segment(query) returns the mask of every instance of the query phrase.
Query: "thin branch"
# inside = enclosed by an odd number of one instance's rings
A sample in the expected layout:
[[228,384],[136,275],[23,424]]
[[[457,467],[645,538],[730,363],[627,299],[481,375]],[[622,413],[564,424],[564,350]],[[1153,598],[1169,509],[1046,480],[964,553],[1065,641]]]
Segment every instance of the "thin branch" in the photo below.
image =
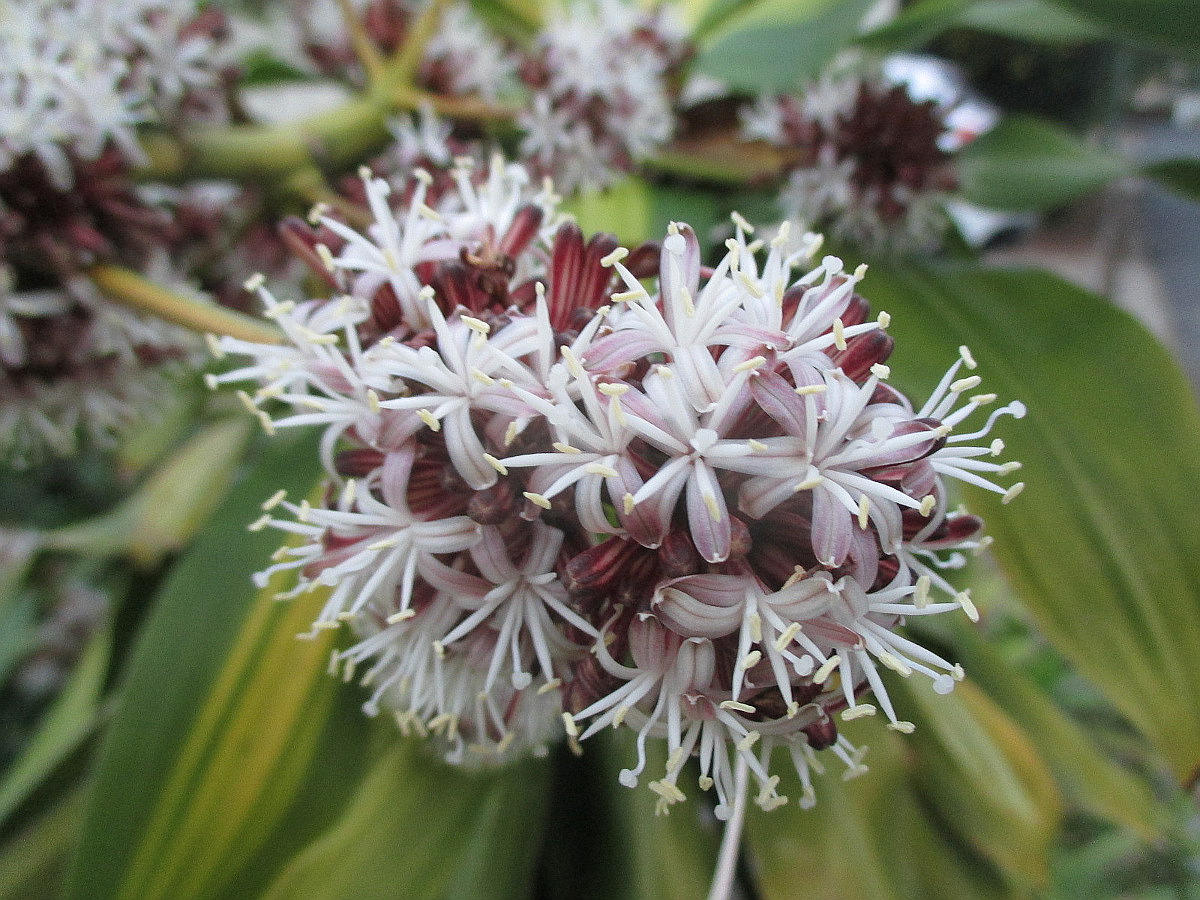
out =
[[428,44],[436,32],[449,0],[430,0],[428,5],[414,23],[401,46],[387,64],[387,76],[392,86],[401,86],[413,84]]
[[235,311],[179,294],[152,282],[135,272],[112,264],[97,264],[87,270],[87,275],[105,296],[117,303],[200,333],[210,333],[258,343],[280,344],[283,338],[277,329],[257,319]]
[[367,32],[362,19],[351,0],[337,0],[345,22],[355,54],[363,66],[369,84],[375,85],[382,81],[386,74],[386,62],[380,51]]

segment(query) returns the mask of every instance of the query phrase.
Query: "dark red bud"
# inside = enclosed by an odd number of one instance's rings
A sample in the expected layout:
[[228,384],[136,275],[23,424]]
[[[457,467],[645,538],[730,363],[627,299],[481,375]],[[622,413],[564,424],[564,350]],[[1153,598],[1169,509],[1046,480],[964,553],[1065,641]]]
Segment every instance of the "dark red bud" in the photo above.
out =
[[847,341],[846,349],[834,353],[832,360],[851,379],[857,382],[864,381],[870,373],[871,367],[885,361],[891,354],[895,345],[894,338],[881,330],[873,330],[854,336]]
[[802,729],[808,740],[809,746],[814,750],[823,750],[835,744],[838,737],[836,722],[831,717],[826,717]]
[[384,454],[378,450],[370,448],[357,448],[339,451],[335,459],[335,469],[339,475],[346,477],[361,478],[370,474],[382,465],[384,460]]
[[490,487],[474,493],[468,503],[466,514],[473,520],[482,525],[498,525],[512,518],[517,508],[517,494],[510,481],[505,479],[498,481]]
[[501,239],[498,245],[498,252],[512,258],[519,256],[536,236],[544,219],[544,212],[541,207],[533,204],[526,204],[514,215],[511,225]]
[[613,589],[625,573],[625,569],[642,548],[634,542],[619,538],[611,538],[574,556],[566,565],[563,577],[563,584],[571,594],[594,594],[607,592]]
[[658,276],[662,252],[661,243],[656,241],[648,241],[633,249],[623,262],[626,267],[634,277],[640,279],[653,278]]
[[664,577],[672,578],[695,574],[699,571],[700,558],[690,537],[685,531],[676,529],[669,532],[662,542],[657,552],[661,573]]

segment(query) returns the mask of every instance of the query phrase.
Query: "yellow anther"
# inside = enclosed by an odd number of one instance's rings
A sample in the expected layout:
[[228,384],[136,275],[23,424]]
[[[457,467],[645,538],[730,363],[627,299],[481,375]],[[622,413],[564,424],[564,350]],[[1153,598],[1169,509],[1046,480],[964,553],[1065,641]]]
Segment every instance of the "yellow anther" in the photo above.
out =
[[742,740],[737,743],[736,747],[739,752],[748,752],[761,737],[760,732],[753,730],[748,732]]
[[550,509],[552,505],[549,499],[540,494],[532,492],[524,492],[523,496],[536,505],[543,509]]
[[766,362],[766,358],[760,355],[747,360],[737,365],[733,369],[734,372],[745,372],[754,370],[763,366]]
[[981,376],[973,375],[954,381],[950,386],[951,393],[959,393],[976,388],[982,383]]
[[834,343],[837,350],[842,351],[847,349],[843,323],[840,317],[834,320],[832,330],[834,339]]
[[980,618],[979,612],[968,591],[963,591],[956,595],[955,599],[972,622],[978,622]]
[[916,580],[913,597],[914,605],[919,609],[925,608],[929,602],[931,579],[929,575],[921,575]]
[[601,265],[606,268],[610,267],[623,260],[629,255],[629,250],[623,247],[618,247],[609,254],[604,257],[600,260]]
[[823,684],[840,664],[841,660],[840,655],[834,654],[825,661],[816,671],[812,677],[812,682],[819,685]]
[[491,329],[490,325],[482,320],[471,316],[461,315],[460,319],[467,327],[476,332],[485,335],[489,334]]
[[726,700],[719,704],[720,708],[727,710],[742,712],[752,714],[756,712],[756,708],[749,704],[733,700]]
[[802,627],[799,623],[793,622],[781,633],[774,643],[774,648],[780,652],[784,651],[801,631]]
[[842,712],[841,716],[844,721],[849,721],[864,717],[874,716],[877,711],[873,705],[869,704],[860,704],[846,709]]
[[883,665],[903,676],[908,678],[912,673],[912,668],[899,657],[887,652],[878,653],[878,658]]
[[270,511],[276,507],[287,497],[287,490],[279,490],[263,503],[260,508],[264,511]]

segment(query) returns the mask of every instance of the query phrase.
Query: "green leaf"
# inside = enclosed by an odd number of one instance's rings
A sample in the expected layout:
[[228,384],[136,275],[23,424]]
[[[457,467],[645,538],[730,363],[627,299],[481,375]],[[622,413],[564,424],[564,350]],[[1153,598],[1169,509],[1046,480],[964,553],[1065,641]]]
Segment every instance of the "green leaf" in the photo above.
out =
[[946,30],[953,27],[964,10],[973,0],[919,0],[906,6],[890,21],[861,36],[858,43],[880,52],[892,52],[917,47],[930,41]]
[[264,898],[359,898],[522,897],[529,893],[534,853],[541,836],[540,824],[548,786],[548,766],[544,760],[527,760],[496,772],[468,773],[430,758],[429,749],[417,741],[394,738],[395,747],[380,757],[361,782],[341,817],[291,860],[263,894]]
[[1200,51],[1200,20],[1194,0],[1055,0],[1061,4],[1107,27],[1115,37],[1133,38],[1164,47]]
[[471,7],[475,14],[493,30],[502,36],[521,44],[533,38],[546,18],[547,7],[532,0],[471,0]]
[[4,682],[24,658],[37,644],[36,602],[32,596],[16,596],[4,597],[0,596],[0,683]]
[[[684,900],[705,895],[710,885],[721,835],[710,819],[707,825],[701,821],[706,815],[704,796],[696,787],[684,787],[690,799],[670,809],[667,815],[657,815],[658,797],[644,783],[653,779],[651,773],[666,771],[667,757],[664,743],[658,740],[646,748],[646,776],[638,787],[630,789],[619,783],[619,771],[631,766],[638,756],[635,732],[627,729],[595,736],[584,748],[584,763],[595,770],[610,811],[612,832],[609,839],[614,857],[610,880],[609,896],[640,900]],[[695,778],[685,772],[680,781],[691,780],[694,786]],[[663,866],[663,860],[670,860],[670,866]]]
[[818,76],[826,64],[859,33],[861,21],[872,4],[871,0],[766,0],[742,15],[733,17],[703,39],[695,65],[696,71],[724,81],[733,89],[750,92],[787,92]]
[[336,635],[326,630],[302,642],[320,608],[320,592],[280,603],[275,594],[291,585],[280,573],[262,590],[255,589],[249,575],[263,566],[280,539],[269,531],[244,532],[263,499],[281,488],[301,497],[310,494],[320,472],[313,440],[278,438],[174,571],[134,652],[119,709],[102,751],[68,897],[194,898],[228,896],[231,891],[325,898],[384,896],[522,896],[529,882],[545,791],[545,763],[536,761],[498,772],[470,774],[428,759],[428,749],[402,741],[391,721],[374,725],[361,713],[362,689],[330,677],[327,670]]
[[650,237],[651,200],[648,185],[637,177],[628,177],[603,191],[591,191],[568,199],[563,205],[564,210],[573,215],[586,237],[601,231],[614,233],[623,246],[635,246]]
[[[765,900],[799,900],[803,898],[836,898],[840,900],[906,900],[913,897],[996,898],[1014,895],[983,862],[960,849],[915,790],[914,773],[922,761],[909,755],[907,741],[871,722],[875,727],[848,729],[855,744],[870,744],[866,760],[871,770],[848,783],[838,777],[839,760],[827,760],[832,770],[813,779],[818,799],[814,808],[802,809],[794,802],[766,813],[751,806],[747,818],[747,847],[759,892]],[[800,795],[799,780],[782,765],[780,792],[794,799]]]
[[957,163],[961,194],[969,201],[988,208],[1022,210],[1049,210],[1094,191],[1128,171],[1127,165],[1120,157],[1085,145],[1068,132],[1050,122],[1027,116],[1008,116],[995,128],[972,143],[959,155]]
[[18,832],[8,838],[0,849],[0,897],[28,900],[51,900],[60,896],[68,858],[78,831],[84,800],[82,788],[77,788],[57,800]]
[[43,781],[93,733],[99,721],[101,694],[111,660],[112,638],[111,627],[105,626],[91,640],[62,691],[46,713],[33,736],[0,782],[0,823],[4,823]]
[[225,419],[207,426],[192,437],[165,460],[136,492],[115,509],[99,517],[52,531],[45,536],[44,545],[50,549],[99,555],[127,553],[140,565],[149,567],[168,553],[182,548],[205,522],[224,496],[233,477],[251,432],[251,425],[243,416]]
[[1200,201],[1200,159],[1170,159],[1151,164],[1141,169],[1141,174],[1151,178],[1168,188],[1191,200]]
[[1200,508],[1191,500],[1200,476],[1200,422],[1191,388],[1170,355],[1133,319],[1102,299],[1045,273],[981,270],[966,265],[873,267],[863,291],[878,307],[891,311],[898,350],[893,362],[897,381],[920,398],[964,343],[974,351],[986,390],[1026,402],[1030,414],[1021,422],[1006,420],[999,429],[1008,445],[1007,457],[1022,460],[1027,491],[1007,506],[992,493],[969,491],[971,506],[984,517],[995,539],[994,552],[1021,599],[1037,619],[1045,634],[1146,736],[1181,781],[1191,777],[1200,762],[1200,528]]
[[1100,40],[1107,36],[1103,28],[1048,0],[922,0],[904,8],[895,19],[863,36],[860,43],[882,52],[891,52],[918,47],[950,29],[968,29],[1040,44],[1068,45]]
[[324,675],[330,638],[304,643],[294,639],[315,617],[306,602],[275,603],[278,581],[258,592],[249,579],[279,542],[271,532],[245,533],[246,525],[258,515],[258,503],[281,488],[304,497],[318,477],[317,455],[311,439],[277,439],[184,559],[176,566],[133,653],[117,713],[103,745],[68,896],[175,897],[217,895],[242,862],[264,842],[301,784],[334,684]]
[[982,0],[968,5],[956,19],[956,26],[1035,43],[1048,44],[1077,44],[1101,40],[1107,36],[1104,30],[1086,19],[1047,0]]
[[1027,675],[1004,660],[978,627],[969,623],[956,622],[946,625],[954,650],[954,659],[965,667],[969,681],[978,685],[1023,729],[1075,805],[1132,830],[1142,839],[1150,840],[1161,836],[1166,826],[1165,813],[1144,781],[1100,752],[1093,739],[1061,709]]
[[913,771],[919,790],[949,829],[1004,873],[1008,882],[1027,892],[1044,888],[1049,878],[1050,855],[1062,813],[1062,799],[1045,762],[1038,756],[1028,736],[973,684],[962,683],[951,696],[936,696],[928,682],[909,678],[892,689],[900,711],[918,726],[909,743],[917,761]]

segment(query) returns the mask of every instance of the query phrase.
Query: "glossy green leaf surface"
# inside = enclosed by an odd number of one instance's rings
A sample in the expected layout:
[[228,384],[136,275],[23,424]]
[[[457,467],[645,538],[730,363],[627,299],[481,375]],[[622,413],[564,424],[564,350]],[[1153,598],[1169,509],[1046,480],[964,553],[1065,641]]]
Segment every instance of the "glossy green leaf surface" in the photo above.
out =
[[277,900],[302,896],[330,900],[349,897],[384,900],[396,897],[427,898],[516,898],[528,896],[548,784],[548,764],[534,758],[502,769],[474,774],[430,758],[428,746],[392,735],[392,748],[381,755],[365,773],[341,815],[285,865],[262,895]]
[[983,0],[969,4],[955,20],[956,26],[1031,42],[1049,44],[1074,44],[1100,40],[1107,36],[1104,28],[1049,0]]
[[0,850],[0,897],[28,900],[60,898],[67,861],[77,834],[84,803],[83,789],[76,788],[55,801],[24,827],[18,834],[9,837]]
[[281,542],[277,532],[245,530],[264,498],[283,488],[295,497],[309,495],[320,474],[311,440],[285,436],[273,440],[254,472],[240,485],[172,575],[134,654],[116,719],[105,743],[68,897],[221,898],[231,893],[312,898],[374,897],[525,896],[538,842],[547,780],[544,760],[472,775],[432,759],[430,748],[402,740],[391,721],[370,722],[361,712],[362,688],[329,676],[329,658],[338,635],[327,630],[305,641],[322,599],[308,594],[282,603],[274,595],[289,585],[281,574],[260,591],[249,580]]
[[333,688],[324,674],[329,641],[303,643],[294,639],[313,617],[302,603],[280,604],[272,600],[279,583],[258,592],[250,579],[280,541],[270,532],[246,533],[246,525],[257,517],[259,504],[279,488],[304,497],[319,477],[313,442],[289,436],[273,443],[254,472],[244,480],[173,573],[140,637],[121,693],[120,707],[104,743],[68,896],[171,897],[215,895],[265,837],[298,786]]
[[871,5],[870,0],[772,0],[757,5],[745,14],[734,16],[704,38],[695,66],[697,71],[723,81],[733,88],[750,92],[767,91],[783,92],[797,88],[806,81],[816,77],[837,52],[859,33],[861,21]]
[[1051,847],[1060,824],[1062,801],[1050,771],[1027,735],[974,684],[963,683],[948,697],[934,695],[928,682],[913,677],[896,686],[900,710],[916,724],[916,732],[907,740],[915,760],[913,777],[928,806],[953,834],[1002,872],[1007,883],[1029,893],[1044,888],[1048,880]]
[[[1050,767],[1072,804],[1130,829],[1146,841],[1161,836],[1165,817],[1146,782],[1102,753],[1091,736],[1075,722],[1023,671],[1016,669],[998,653],[996,647],[982,634],[980,626],[965,622],[954,622],[944,629],[938,629],[953,645],[956,660],[965,667],[969,682],[979,685],[1027,735],[1038,753]],[[985,600],[991,595],[984,592],[976,595]]]
[[1104,28],[1049,0],[921,0],[906,7],[891,21],[864,36],[860,43],[880,51],[891,51],[916,48],[950,29],[964,28],[1042,44],[1073,44],[1102,39],[1106,33]]
[[1121,38],[1132,38],[1166,48],[1200,51],[1200,20],[1194,0],[1055,0],[1063,5],[1109,28],[1114,36]]
[[1200,159],[1171,159],[1152,164],[1142,169],[1142,174],[1153,179],[1168,188],[1192,200],[1200,202]]
[[[857,745],[867,744],[869,772],[848,782],[841,780],[842,763],[829,759],[827,773],[813,777],[818,799],[813,809],[802,809],[794,802],[766,813],[751,806],[747,818],[747,851],[758,891],[765,900],[906,900],[913,897],[953,897],[968,900],[1013,896],[1013,892],[980,860],[965,853],[936,818],[932,817],[917,788],[913,773],[922,760],[909,756],[904,739],[873,722],[846,730]],[[780,793],[795,799],[801,793],[797,778],[781,765]]]
[[972,491],[968,498],[995,538],[994,552],[1018,593],[1051,641],[1139,727],[1181,780],[1192,776],[1200,759],[1200,510],[1191,499],[1200,473],[1200,421],[1190,387],[1170,355],[1135,321],[1100,298],[1049,275],[1030,271],[987,271],[963,266],[921,267],[874,267],[862,289],[877,307],[891,311],[899,350],[892,361],[896,380],[918,397],[928,390],[963,343],[975,353],[985,390],[1025,401],[1030,413],[1023,421],[1004,420],[998,430],[1008,445],[1007,456],[1023,461],[1026,492],[1007,506],[991,493]]
[[111,626],[105,625],[93,637],[60,694],[47,711],[38,728],[21,754],[0,780],[0,823],[4,822],[42,781],[93,732],[99,721],[101,692],[111,659],[112,636]]
[[250,423],[240,416],[227,418],[204,427],[162,461],[135,493],[111,511],[101,516],[49,532],[44,542],[49,549],[102,555],[124,553],[143,566],[154,564],[165,554],[183,548],[207,520],[224,496],[238,466],[251,431]]
[[1008,116],[993,129],[968,146],[958,157],[957,168],[962,195],[969,201],[985,207],[1018,210],[1049,210],[1088,194],[1127,171],[1126,163],[1115,155],[1090,147],[1057,125],[1030,116]]

